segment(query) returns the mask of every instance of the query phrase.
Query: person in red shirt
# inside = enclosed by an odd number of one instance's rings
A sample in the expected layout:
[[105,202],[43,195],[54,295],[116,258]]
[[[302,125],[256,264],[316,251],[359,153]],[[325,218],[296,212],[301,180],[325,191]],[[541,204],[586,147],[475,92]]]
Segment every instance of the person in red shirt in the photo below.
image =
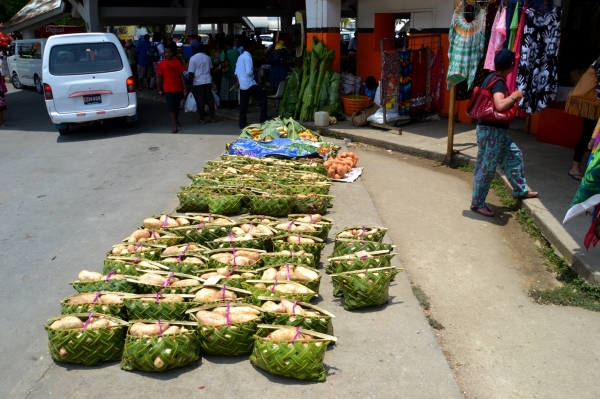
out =
[[166,100],[173,126],[172,133],[177,133],[182,124],[178,121],[180,103],[187,94],[187,91],[183,74],[184,70],[184,66],[180,60],[174,56],[177,50],[174,42],[174,46],[167,46],[163,54],[165,58],[157,65],[157,85],[161,99]]

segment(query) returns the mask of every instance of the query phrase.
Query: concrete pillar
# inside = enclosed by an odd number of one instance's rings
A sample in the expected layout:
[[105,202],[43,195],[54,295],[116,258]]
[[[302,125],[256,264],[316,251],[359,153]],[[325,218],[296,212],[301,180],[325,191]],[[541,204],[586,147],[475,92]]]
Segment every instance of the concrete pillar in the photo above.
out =
[[187,9],[186,24],[186,29],[187,43],[189,43],[193,40],[196,40],[198,37],[198,22],[199,4],[200,0],[186,0],[184,4]]
[[31,30],[22,30],[21,33],[23,39],[35,39],[35,35],[34,30],[30,29]]
[[313,35],[326,44],[328,49],[335,49],[335,57],[332,64],[331,69],[338,72],[340,71],[340,30],[341,8],[341,0],[306,0],[306,46],[309,51],[312,47]]
[[100,23],[99,19],[99,15],[98,0],[83,0],[83,5],[78,5],[78,11],[79,13],[86,23],[86,28],[88,32],[103,32],[103,27]]
[[223,23],[217,23],[216,25],[216,29],[217,33],[222,33],[223,31]]
[[235,33],[234,28],[234,24],[232,23],[227,23],[227,35],[234,35]]

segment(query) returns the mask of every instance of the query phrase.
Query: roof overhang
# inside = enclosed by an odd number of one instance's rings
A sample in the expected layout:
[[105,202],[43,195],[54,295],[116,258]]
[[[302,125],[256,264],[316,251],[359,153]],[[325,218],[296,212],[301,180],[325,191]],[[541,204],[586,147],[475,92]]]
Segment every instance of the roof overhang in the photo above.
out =
[[7,33],[18,30],[31,29],[36,29],[42,26],[52,23],[63,16],[70,15],[68,11],[68,2],[61,0],[31,0],[4,25],[0,32]]

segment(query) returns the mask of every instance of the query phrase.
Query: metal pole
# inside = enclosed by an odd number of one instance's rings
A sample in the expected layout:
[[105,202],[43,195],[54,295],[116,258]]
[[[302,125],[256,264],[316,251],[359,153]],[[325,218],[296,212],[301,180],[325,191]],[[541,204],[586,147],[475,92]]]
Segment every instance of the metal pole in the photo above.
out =
[[448,166],[452,162],[453,152],[454,127],[455,107],[455,85],[450,88],[450,89],[448,124],[447,152],[445,162]]

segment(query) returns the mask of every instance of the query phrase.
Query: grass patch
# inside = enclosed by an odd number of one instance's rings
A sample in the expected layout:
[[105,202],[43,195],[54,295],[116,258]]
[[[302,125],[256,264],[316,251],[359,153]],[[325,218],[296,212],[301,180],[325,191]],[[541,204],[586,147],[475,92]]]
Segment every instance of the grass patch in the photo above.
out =
[[444,329],[444,326],[427,313],[430,308],[430,304],[428,296],[427,296],[419,285],[413,285],[412,288],[413,293],[419,302],[420,306],[425,310],[426,318],[430,326],[435,329],[439,330]]
[[474,166],[467,164],[466,165],[464,164],[460,165],[454,162],[451,163],[447,165],[447,166],[453,169],[457,169],[463,171],[463,172],[472,173],[474,172]]
[[517,209],[517,203],[513,196],[509,193],[501,179],[494,179],[492,182],[491,187],[499,197],[504,207],[508,208],[508,209],[513,211]]
[[515,213],[517,220],[521,225],[522,229],[530,235],[538,244],[538,251],[544,260],[547,270],[556,274],[558,280],[562,282],[563,286],[548,290],[533,290],[528,293],[538,304],[549,304],[580,307],[592,311],[600,311],[600,287],[590,284],[569,267],[568,261],[564,258],[556,254],[550,243],[546,239],[535,225],[533,220],[525,209],[521,209]]
[[413,285],[412,288],[413,293],[419,302],[419,303],[423,309],[428,310],[430,309],[430,304],[428,296],[427,296],[419,285]]

